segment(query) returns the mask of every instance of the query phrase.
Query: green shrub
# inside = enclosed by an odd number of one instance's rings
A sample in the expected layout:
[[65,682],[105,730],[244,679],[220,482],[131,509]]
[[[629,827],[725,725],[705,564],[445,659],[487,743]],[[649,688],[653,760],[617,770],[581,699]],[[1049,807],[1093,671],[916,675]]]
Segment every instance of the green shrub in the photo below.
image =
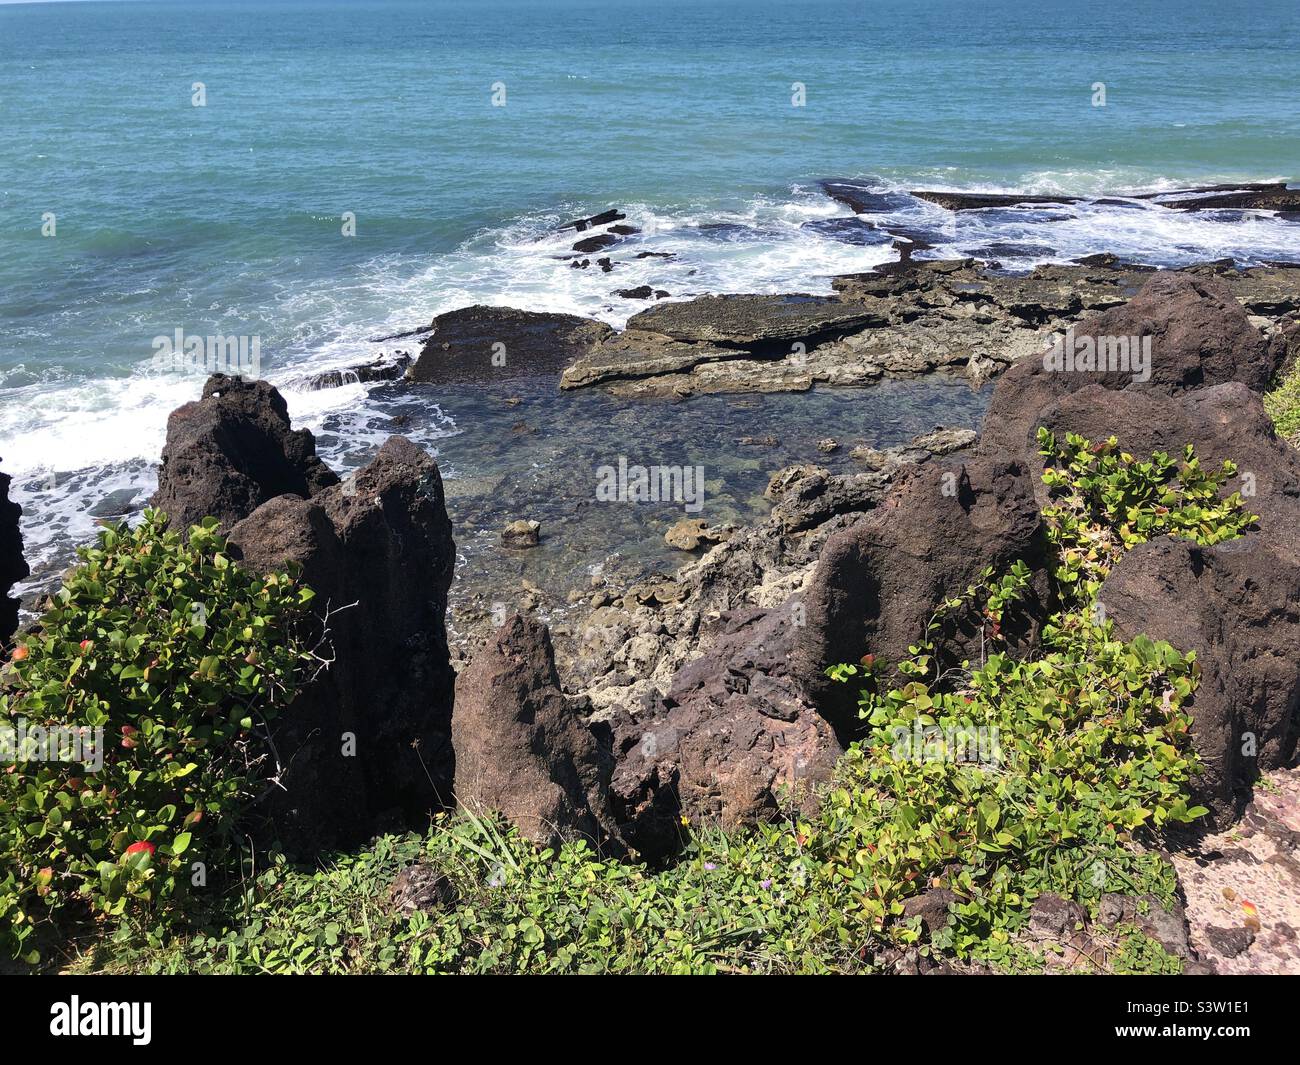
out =
[[1043,513],[1058,565],[1054,574],[1064,601],[1071,607],[1091,604],[1114,563],[1130,548],[1166,534],[1209,545],[1238,537],[1258,519],[1246,511],[1238,492],[1221,498],[1223,485],[1237,472],[1234,464],[1226,460],[1218,471],[1203,471],[1191,445],[1187,445],[1180,462],[1159,451],[1149,461],[1141,462],[1119,449],[1116,438],[1095,444],[1076,434],[1067,434],[1063,443],[1045,428],[1038,429],[1038,444],[1046,465],[1043,477],[1053,500]]
[[1300,364],[1292,366],[1289,372],[1274,383],[1273,389],[1264,395],[1264,406],[1279,436],[1289,440],[1294,444],[1300,434]]
[[[1114,562],[1135,545],[1167,533],[1210,545],[1238,536],[1255,521],[1236,492],[1222,498],[1222,488],[1236,468],[1226,461],[1218,472],[1203,471],[1190,445],[1179,462],[1160,452],[1140,463],[1110,440],[1096,445],[1072,433],[1062,442],[1042,428],[1037,435],[1052,501],[1043,514],[1055,560],[1053,596],[1060,608],[1045,627],[1042,653],[1021,661],[997,650],[1003,613],[1023,595],[1031,576],[1020,562],[1002,577],[986,570],[979,583],[941,605],[924,638],[897,667],[907,683],[882,692],[877,682],[883,663],[842,664],[827,672],[838,680],[866,676],[859,710],[871,731],[845,758],[815,839],[824,873],[851,885],[861,911],[874,926],[908,942],[920,936],[917,921],[900,922],[906,899],[931,886],[953,891],[952,922],[933,944],[965,956],[1010,950],[1010,934],[1023,923],[1035,895],[1048,890],[1093,905],[1104,891],[1173,883],[1157,857],[1133,849],[1134,834],[1202,816],[1207,810],[1187,804],[1188,785],[1197,765],[1190,743],[1191,718],[1183,708],[1200,677],[1195,655],[1145,637],[1120,642],[1094,602]],[[936,646],[957,618],[973,614],[992,652],[980,664],[938,674]],[[967,756],[975,738],[979,757]]]
[[[228,862],[232,827],[271,771],[266,724],[291,698],[312,657],[301,641],[311,592],[285,573],[259,578],[232,564],[211,520],[182,537],[165,529],[164,515],[150,511],[135,531],[124,526],[102,530],[97,546],[86,548],[34,632],[21,640],[1,678],[0,726],[31,737],[34,727],[66,730],[64,754],[91,755],[90,762],[49,760],[57,751],[21,750],[0,775],[0,947],[35,962],[40,927],[92,917],[102,923],[149,922],[155,932],[174,916],[191,883],[195,861],[213,872]],[[89,746],[68,747],[75,735]]]

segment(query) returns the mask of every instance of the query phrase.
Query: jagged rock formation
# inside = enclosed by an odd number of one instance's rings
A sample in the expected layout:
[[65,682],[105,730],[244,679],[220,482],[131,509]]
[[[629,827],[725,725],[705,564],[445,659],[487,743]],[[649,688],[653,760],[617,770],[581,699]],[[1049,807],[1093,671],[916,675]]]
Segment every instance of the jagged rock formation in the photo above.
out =
[[456,555],[437,465],[422,449],[402,437],[391,437],[369,464],[342,482],[315,457],[311,433],[291,430],[282,397],[266,382],[244,382],[217,375],[206,384],[203,399],[172,413],[158,502],[189,522],[211,513],[225,522],[233,556],[258,573],[300,564],[304,581],[318,593],[313,607],[328,618],[329,664],[273,725],[280,787],[273,789],[265,811],[266,834],[300,855],[360,841],[382,826],[414,822],[449,799],[452,763],[449,735],[453,680],[443,618]]
[[998,383],[974,457],[962,466],[973,490],[980,481],[990,486],[982,522],[978,492],[945,495],[939,490],[944,471],[932,462],[915,475],[901,475],[895,493],[867,519],[830,540],[805,595],[810,626],[800,643],[800,674],[811,690],[833,701],[834,693],[820,679],[821,670],[837,661],[853,661],[866,650],[894,661],[923,634],[925,622],[943,597],[960,591],[986,563],[1001,568],[1019,556],[1041,573],[1043,558],[1036,531],[1038,509],[1047,501],[1035,436],[1039,426],[1101,440],[1113,435],[1136,456],[1193,444],[1205,463],[1237,462],[1242,477],[1226,490],[1242,490],[1249,508],[1260,515],[1259,530],[1211,549],[1164,541],[1135,549],[1118,562],[1099,599],[1122,635],[1143,633],[1197,654],[1205,674],[1192,702],[1194,741],[1205,766],[1196,790],[1221,821],[1232,818],[1242,787],[1259,771],[1284,764],[1294,754],[1300,693],[1300,663],[1284,649],[1293,645],[1300,612],[1300,456],[1276,438],[1259,398],[1285,357],[1287,345],[1281,335],[1266,336],[1252,323],[1226,284],[1211,276],[1156,274],[1131,301],[1079,325],[1075,338],[1151,338],[1151,363],[1145,379],[1126,370],[1053,370],[1042,358],[1019,362]]
[[783,803],[808,810],[815,800],[814,787],[827,781],[843,749],[831,727],[806,698],[790,667],[790,647],[801,616],[788,610],[747,609],[726,615],[709,650],[677,672],[667,693],[646,712],[618,716],[613,723],[620,759],[613,786],[614,800],[625,838],[643,855],[657,857],[671,853],[681,837],[680,818],[719,824],[730,829],[776,817]]
[[286,402],[269,383],[214,373],[204,385],[201,399],[184,405],[170,414],[157,489],[150,503],[166,513],[172,526],[183,529],[213,516],[227,527],[250,514],[257,506],[280,494],[309,496],[339,480],[316,455],[314,439],[308,430],[291,430]]
[[568,699],[560,689],[549,632],[544,625],[516,614],[512,616],[457,678],[452,734],[456,760],[455,787],[457,802],[477,813],[500,811],[528,838],[551,845],[579,837],[607,850],[621,850],[609,802],[609,785],[614,762],[608,726],[588,726],[585,703]]

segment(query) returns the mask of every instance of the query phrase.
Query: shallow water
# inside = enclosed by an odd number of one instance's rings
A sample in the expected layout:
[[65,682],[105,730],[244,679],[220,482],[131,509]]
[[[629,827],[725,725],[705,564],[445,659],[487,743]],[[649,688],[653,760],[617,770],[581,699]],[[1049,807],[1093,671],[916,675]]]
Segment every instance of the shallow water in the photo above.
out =
[[[0,457],[16,479],[28,552],[41,574],[57,569],[105,512],[148,496],[169,410],[197,395],[198,382],[151,367],[152,338],[175,331],[260,337],[264,376],[285,389],[295,423],[331,434],[337,454],[377,447],[390,401],[358,387],[304,393],[290,384],[310,372],[358,364],[378,353],[368,338],[429,322],[435,314],[474,302],[594,315],[617,326],[645,305],[614,293],[646,284],[681,298],[705,292],[829,292],[832,275],[869,269],[896,253],[818,186],[820,178],[867,178],[879,194],[871,224],[926,236],[933,257],[987,249],[1013,268],[1105,250],[1165,266],[1230,255],[1246,260],[1300,257],[1300,221],[1259,212],[1176,213],[1136,200],[955,214],[899,193],[919,186],[1101,194],[1222,181],[1300,178],[1300,10],[1293,0],[1255,0],[1247,14],[1215,0],[1115,4],[1091,0],[932,0],[749,0],[625,2],[598,0],[144,0],[138,3],[0,5]],[[489,469],[455,450],[472,438],[504,451],[507,438],[475,429],[475,418],[511,429],[471,397],[450,397],[413,430],[443,445],[466,483]],[[612,252],[614,271],[571,269],[561,221],[618,205],[638,231]],[[798,423],[849,420],[834,398],[819,394],[770,398],[764,414],[783,441],[804,435]],[[604,399],[553,394],[516,418],[552,426]],[[650,538],[636,520],[622,533],[588,514],[612,551]],[[743,476],[719,443],[704,465],[726,471],[719,507]],[[541,463],[548,434],[508,442]],[[600,433],[610,453],[632,453],[641,438]],[[491,499],[536,476],[528,466],[513,471]],[[713,399],[679,408],[707,420]],[[1107,83],[1106,107],[1092,106],[1096,81]],[[343,236],[343,213],[356,215],[356,237]],[[492,106],[495,83],[506,85],[505,107]],[[806,87],[805,106],[794,107],[793,83]],[[933,421],[961,421],[937,403]],[[193,107],[194,83],[205,86],[204,107]]]

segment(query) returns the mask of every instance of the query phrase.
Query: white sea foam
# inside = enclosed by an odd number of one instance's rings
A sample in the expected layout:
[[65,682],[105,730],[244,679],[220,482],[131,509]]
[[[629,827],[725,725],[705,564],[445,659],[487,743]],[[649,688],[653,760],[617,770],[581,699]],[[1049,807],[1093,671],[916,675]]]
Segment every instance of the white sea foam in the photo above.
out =
[[[591,234],[556,229],[592,205],[567,205],[477,233],[452,252],[425,259],[394,255],[379,256],[343,282],[297,283],[286,277],[278,300],[247,317],[272,322],[288,341],[264,350],[265,375],[284,390],[295,425],[332,430],[321,452],[335,466],[359,460],[391,431],[391,422],[371,407],[366,385],[310,391],[299,383],[307,375],[367,362],[383,351],[418,351],[419,337],[377,344],[368,338],[427,324],[434,315],[474,302],[593,316],[617,327],[651,303],[614,294],[646,285],[677,300],[705,293],[798,291],[829,294],[833,275],[868,270],[897,257],[888,240],[860,245],[808,225],[851,214],[815,186],[799,186],[787,197],[761,197],[745,203],[666,209],[643,204],[622,205],[628,224],[641,230],[609,249],[583,255],[588,268],[573,269],[573,242]],[[0,411],[0,456],[15,482],[29,557],[40,567],[94,534],[93,508],[109,493],[134,491],[136,507],[151,493],[169,411],[198,395],[202,378],[160,373],[149,368],[147,347],[135,374],[90,379],[59,369],[34,372],[16,363],[3,371]],[[905,226],[934,244],[919,257],[961,256],[991,245],[1021,245],[996,255],[1010,269],[1105,251],[1163,267],[1229,256],[1245,261],[1300,258],[1300,225],[1263,212],[1176,212],[1136,199],[1123,206],[1092,203],[955,214],[928,202],[911,200],[894,211],[861,216],[882,230]],[[1184,184],[1119,170],[1101,172],[1045,171],[1030,175],[1017,188],[1040,194],[1103,194],[1174,189]],[[422,422],[401,430],[430,445],[457,429],[448,414],[432,406]],[[879,191],[959,185],[957,172],[935,170],[902,185],[882,183]],[[617,265],[606,274],[596,261],[607,257]],[[983,191],[1010,191],[990,184]]]

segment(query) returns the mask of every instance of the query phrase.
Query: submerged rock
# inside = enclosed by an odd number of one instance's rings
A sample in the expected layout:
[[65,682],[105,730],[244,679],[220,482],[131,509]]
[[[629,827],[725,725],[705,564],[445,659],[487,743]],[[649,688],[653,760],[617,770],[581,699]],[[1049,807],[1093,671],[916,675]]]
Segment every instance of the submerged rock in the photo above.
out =
[[540,541],[540,523],[534,520],[521,519],[512,522],[505,526],[501,533],[501,540],[507,547],[530,547],[537,546]]

